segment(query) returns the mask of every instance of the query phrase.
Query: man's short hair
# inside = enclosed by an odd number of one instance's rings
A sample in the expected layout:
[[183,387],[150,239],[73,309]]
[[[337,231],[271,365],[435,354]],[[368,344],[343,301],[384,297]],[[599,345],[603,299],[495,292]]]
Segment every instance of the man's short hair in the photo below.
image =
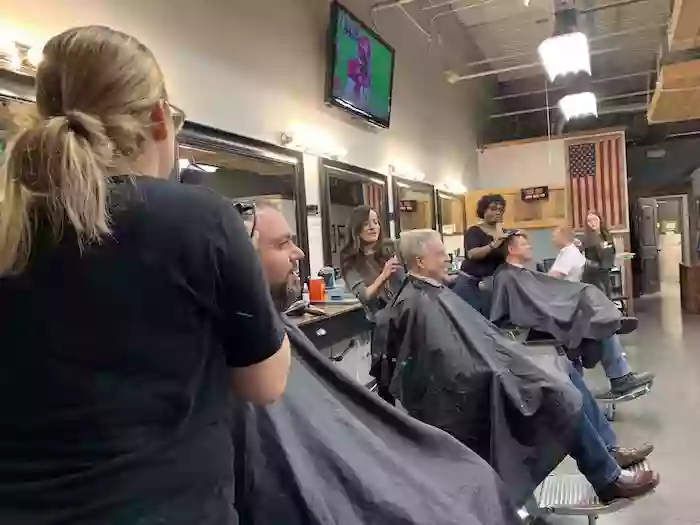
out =
[[407,264],[413,264],[417,258],[425,254],[425,248],[428,242],[435,240],[441,241],[441,236],[437,231],[430,229],[415,229],[402,232],[399,241],[399,251],[402,261]]
[[509,235],[506,239],[502,246],[506,256],[508,253],[508,249],[516,242],[518,238],[523,238],[528,239],[527,233],[522,231],[518,231]]
[[575,234],[573,228],[567,225],[559,225],[557,228],[557,232],[560,234],[566,239],[571,242],[573,242],[575,238]]

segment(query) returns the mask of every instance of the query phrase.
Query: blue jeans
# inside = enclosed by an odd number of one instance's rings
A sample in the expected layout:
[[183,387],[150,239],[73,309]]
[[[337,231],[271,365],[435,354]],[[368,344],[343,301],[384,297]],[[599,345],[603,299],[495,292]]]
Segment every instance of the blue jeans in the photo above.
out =
[[569,376],[572,382],[581,393],[583,397],[583,404],[579,422],[579,428],[572,443],[570,454],[575,460],[580,471],[596,490],[600,490],[617,479],[620,474],[621,470],[614,458],[609,453],[612,448],[616,446],[616,437],[609,423],[600,410],[597,403],[585,384],[582,377],[570,363]]
[[611,337],[601,340],[602,348],[602,354],[601,363],[606,375],[610,379],[614,379],[619,378],[631,373],[631,369],[624,355],[624,350],[616,333]]
[[471,279],[460,273],[457,277],[451,290],[484,316],[488,319],[490,312],[489,298],[487,293],[479,289],[478,281]]

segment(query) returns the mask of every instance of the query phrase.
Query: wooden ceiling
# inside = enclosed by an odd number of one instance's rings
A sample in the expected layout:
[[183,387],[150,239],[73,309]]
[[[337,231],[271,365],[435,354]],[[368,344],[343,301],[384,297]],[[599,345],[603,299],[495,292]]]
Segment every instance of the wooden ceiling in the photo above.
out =
[[661,68],[657,84],[648,112],[648,122],[653,123],[676,122],[696,119],[700,119],[700,59],[667,65]]
[[668,32],[668,47],[671,52],[683,51],[700,47],[700,1],[696,0],[675,0]]
[[654,94],[648,109],[647,118],[650,123],[681,122],[700,118],[700,59],[694,50],[700,47],[700,0],[675,0],[668,31],[668,53],[666,58],[669,63],[661,62]]

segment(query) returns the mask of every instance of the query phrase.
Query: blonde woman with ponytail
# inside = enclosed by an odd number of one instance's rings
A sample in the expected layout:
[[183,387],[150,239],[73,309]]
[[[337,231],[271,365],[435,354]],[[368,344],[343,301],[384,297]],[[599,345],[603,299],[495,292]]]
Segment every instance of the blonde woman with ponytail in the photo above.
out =
[[232,452],[228,403],[230,393],[254,402],[269,403],[283,393],[289,362],[289,348],[244,224],[229,202],[204,189],[170,182],[168,176],[177,165],[176,136],[185,118],[169,101],[161,70],[151,52],[134,38],[104,26],[71,28],[47,41],[37,73],[35,114],[19,127],[8,150],[0,185],[0,322],[2,361],[0,380],[0,524],[64,523],[229,525],[237,522],[233,508]]

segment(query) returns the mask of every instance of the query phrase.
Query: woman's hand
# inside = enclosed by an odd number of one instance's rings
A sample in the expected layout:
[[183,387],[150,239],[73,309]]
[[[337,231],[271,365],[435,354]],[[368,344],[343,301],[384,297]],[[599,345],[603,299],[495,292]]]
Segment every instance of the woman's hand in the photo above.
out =
[[396,271],[402,267],[397,257],[395,256],[386,262],[383,269],[381,274],[384,280],[388,280]]
[[507,232],[509,233],[504,232],[499,238],[495,239],[489,245],[492,249],[496,249],[503,245],[506,240],[513,235],[517,235],[517,232]]

